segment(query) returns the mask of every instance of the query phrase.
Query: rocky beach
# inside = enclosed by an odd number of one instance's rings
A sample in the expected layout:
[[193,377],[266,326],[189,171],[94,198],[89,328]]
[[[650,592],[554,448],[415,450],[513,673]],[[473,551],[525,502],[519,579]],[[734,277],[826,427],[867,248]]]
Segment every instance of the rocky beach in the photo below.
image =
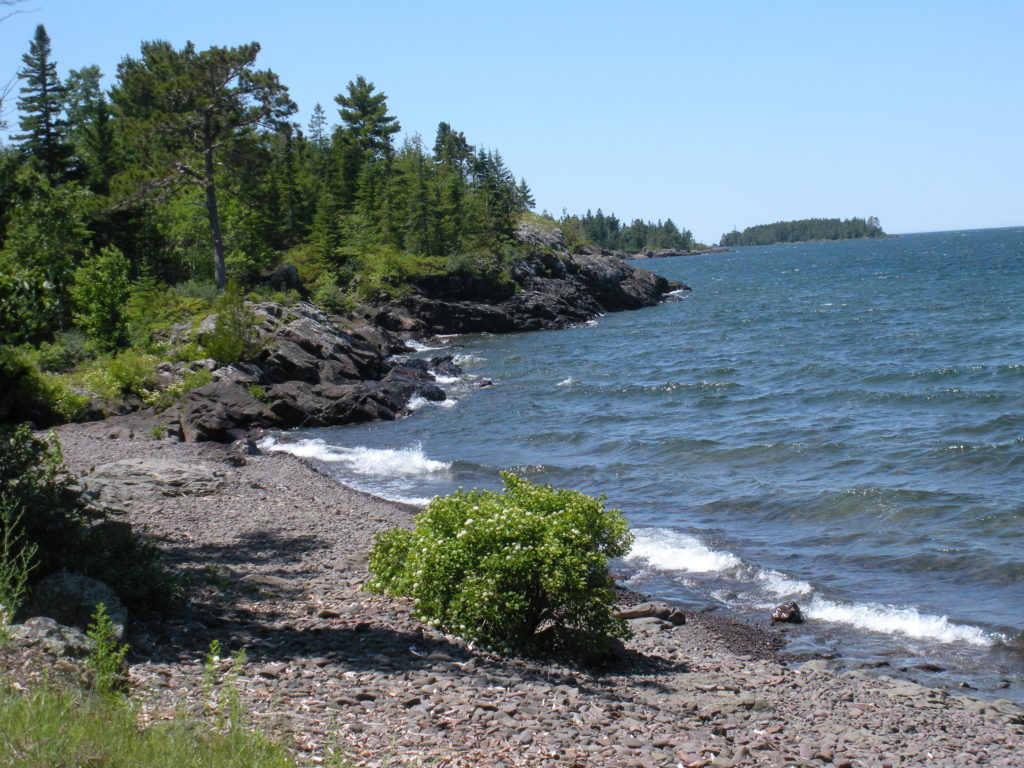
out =
[[[965,766],[1019,766],[1024,748],[1024,712],[1010,702],[981,700],[917,685],[876,669],[838,671],[828,659],[788,658],[780,632],[710,614],[685,612],[685,623],[649,615],[629,620],[635,635],[616,662],[599,671],[492,655],[415,622],[407,603],[366,593],[366,556],[374,533],[386,527],[408,524],[415,509],[347,489],[295,457],[142,436],[132,438],[103,422],[62,428],[59,433],[68,469],[122,520],[153,537],[173,565],[191,576],[187,612],[171,620],[128,623],[131,689],[147,718],[168,718],[183,710],[201,712],[210,704],[208,651],[215,640],[223,650],[215,674],[230,675],[230,652],[246,651],[235,682],[250,721],[276,734],[307,764],[320,764],[339,752],[357,765],[546,766]],[[3,656],[8,677],[28,680],[59,661],[30,646],[14,644]],[[642,596],[625,595],[625,605],[644,600]]]

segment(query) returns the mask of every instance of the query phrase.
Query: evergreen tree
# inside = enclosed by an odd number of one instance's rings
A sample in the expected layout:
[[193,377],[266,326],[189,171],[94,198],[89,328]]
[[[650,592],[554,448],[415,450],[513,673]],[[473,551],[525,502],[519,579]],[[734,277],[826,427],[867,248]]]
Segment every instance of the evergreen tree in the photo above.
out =
[[15,137],[23,152],[37,169],[43,172],[51,181],[58,182],[64,180],[70,165],[72,147],[64,141],[65,124],[61,117],[65,91],[56,70],[56,64],[51,58],[51,41],[42,23],[36,29],[28,52],[21,57],[25,67],[17,73],[24,84],[20,89],[21,97],[18,101],[18,107],[22,114],[19,124],[23,133]]
[[116,171],[114,126],[109,105],[100,86],[102,74],[98,66],[92,65],[78,70],[71,70],[65,85],[65,109],[69,143],[73,146],[78,174],[92,190],[100,194],[108,194],[110,180]]
[[135,148],[143,165],[142,188],[152,190],[183,184],[196,184],[205,191],[205,206],[214,253],[215,280],[222,291],[226,283],[225,249],[217,195],[219,168],[224,157],[259,129],[277,128],[296,108],[275,73],[251,68],[260,49],[258,42],[233,48],[214,47],[198,53],[191,42],[178,52],[166,40],[142,43],[140,59],[126,57],[118,66],[119,82],[111,93],[127,140]]
[[337,159],[338,178],[336,188],[336,196],[343,205],[350,208],[358,195],[362,199],[364,208],[368,195],[373,195],[374,183],[379,173],[364,171],[365,166],[391,158],[393,151],[393,136],[401,129],[396,117],[387,114],[386,93],[374,93],[376,87],[362,76],[358,76],[355,81],[349,81],[346,94],[339,94],[335,98],[343,124],[335,132],[334,143]]

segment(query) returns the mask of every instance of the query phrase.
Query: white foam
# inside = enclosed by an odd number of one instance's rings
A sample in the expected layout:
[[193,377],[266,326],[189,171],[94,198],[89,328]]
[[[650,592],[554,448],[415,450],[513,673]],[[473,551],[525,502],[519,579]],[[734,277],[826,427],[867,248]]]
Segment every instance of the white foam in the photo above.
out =
[[557,384],[556,386],[561,387],[566,387],[578,383],[573,377],[568,377]]
[[810,594],[813,590],[813,586],[807,582],[790,578],[776,570],[758,571],[755,578],[765,589],[781,597]]
[[324,462],[345,464],[354,472],[369,476],[416,476],[446,471],[452,464],[427,458],[419,444],[401,449],[378,449],[359,446],[353,448],[332,445],[319,438],[283,443],[269,436],[258,443],[261,450],[273,452],[284,452],[304,458],[309,458]]
[[874,604],[855,604],[841,603],[815,596],[804,609],[804,613],[810,618],[854,626],[863,629],[890,634],[900,634],[916,638],[933,640],[943,643],[966,643],[978,646],[989,646],[994,640],[979,627],[954,624],[947,617],[920,613],[917,609]]
[[429,504],[432,499],[427,497],[416,497],[394,496],[388,498],[393,501],[422,508]]
[[444,346],[432,346],[416,340],[409,340],[405,342],[407,346],[418,352],[431,351],[439,350],[444,348]]
[[461,377],[457,376],[445,376],[437,374],[434,374],[435,380],[437,384],[442,385],[451,385],[457,383]]
[[417,395],[410,399],[406,406],[409,411],[416,411],[423,407],[431,405],[444,408],[450,408],[455,406],[459,401],[454,398],[447,398],[441,401],[429,400],[427,398]]
[[739,566],[742,560],[730,553],[713,550],[704,545],[696,537],[665,529],[635,529],[633,547],[625,559],[630,562],[639,563],[662,570],[702,573],[721,571]]

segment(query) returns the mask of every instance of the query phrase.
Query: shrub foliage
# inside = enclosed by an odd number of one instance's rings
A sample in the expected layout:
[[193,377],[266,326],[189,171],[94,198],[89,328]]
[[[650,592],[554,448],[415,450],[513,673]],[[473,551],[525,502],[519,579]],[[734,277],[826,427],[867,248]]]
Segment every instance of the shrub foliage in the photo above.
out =
[[536,655],[567,655],[582,659],[594,658],[608,649],[611,638],[629,636],[625,622],[612,614],[613,582],[607,570],[608,558],[625,556],[633,539],[619,510],[605,510],[602,498],[593,498],[579,492],[535,484],[509,473],[503,473],[504,491],[462,491],[432,500],[415,518],[415,530],[391,529],[378,534],[370,556],[371,590],[414,598],[418,619],[494,649]]

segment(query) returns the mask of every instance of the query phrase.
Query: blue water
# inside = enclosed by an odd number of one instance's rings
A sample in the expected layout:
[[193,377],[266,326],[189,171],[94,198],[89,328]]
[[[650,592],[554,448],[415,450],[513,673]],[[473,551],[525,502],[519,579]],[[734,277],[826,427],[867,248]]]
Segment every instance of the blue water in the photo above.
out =
[[511,468],[533,479],[604,495],[625,512],[638,539],[633,554],[620,566],[635,588],[684,602],[756,617],[783,600],[797,599],[811,620],[791,633],[793,650],[816,650],[913,667],[924,658],[948,668],[946,684],[964,681],[994,695],[1024,700],[1023,658],[1001,645],[1024,625],[1024,227],[998,230],[920,234],[885,240],[795,244],[741,249],[733,253],[650,261],[640,264],[695,289],[648,310],[611,314],[582,327],[561,331],[449,338],[418,355],[456,354],[467,375],[443,384],[452,398],[441,406],[424,403],[404,421],[289,433],[278,440],[319,459],[344,482],[394,498],[425,498],[463,486],[499,487],[498,470]]

